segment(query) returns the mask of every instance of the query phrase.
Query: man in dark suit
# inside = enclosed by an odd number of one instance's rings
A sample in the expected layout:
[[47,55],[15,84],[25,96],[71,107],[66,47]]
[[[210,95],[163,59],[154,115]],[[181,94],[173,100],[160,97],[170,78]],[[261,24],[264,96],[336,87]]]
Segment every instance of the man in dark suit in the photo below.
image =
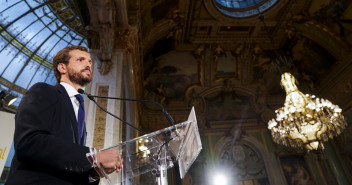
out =
[[[38,83],[32,86],[23,97],[16,114],[15,121],[15,128],[14,141],[15,153],[6,185],[25,185],[29,184],[44,185],[74,185],[97,184],[99,178],[85,155],[93,150],[95,150],[85,146],[86,134],[84,122],[84,112],[83,119],[78,117],[82,116],[78,94],[77,90],[88,84],[92,78],[91,68],[92,62],[86,48],[79,46],[69,46],[58,52],[53,61],[53,65],[54,71],[58,84],[53,86],[43,83]],[[97,164],[104,169],[106,173],[119,172],[122,167],[122,160],[116,150],[110,150],[94,154],[97,160]],[[78,122],[82,122],[81,126]]]

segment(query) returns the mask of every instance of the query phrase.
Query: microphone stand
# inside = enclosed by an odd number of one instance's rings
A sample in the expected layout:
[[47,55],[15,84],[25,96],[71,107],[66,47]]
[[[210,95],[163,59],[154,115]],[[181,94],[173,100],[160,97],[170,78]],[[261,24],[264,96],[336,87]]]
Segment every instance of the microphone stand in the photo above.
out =
[[159,103],[155,101],[151,100],[144,100],[134,99],[124,98],[112,97],[98,96],[89,94],[84,92],[88,97],[90,99],[99,98],[110,99],[126,101],[144,102],[148,103],[152,103],[160,107],[165,117],[171,126],[173,126],[175,129],[176,134],[179,135],[179,132],[176,126],[175,125],[174,121],[171,116],[165,108]]
[[[95,98],[99,98],[110,99],[126,101],[132,101],[141,102],[152,103],[158,105],[161,109],[168,122],[169,122],[171,126],[175,126],[174,120],[173,120],[171,116],[165,108],[159,103],[155,101],[151,100],[144,100],[134,99],[124,98],[110,97],[100,96],[92,95],[88,93],[87,93],[82,89],[78,89],[78,91],[80,94],[84,94],[87,95],[88,98],[95,102],[95,104],[97,104],[94,99]],[[120,118],[119,119],[120,121]]]
[[148,134],[146,132],[138,128],[124,120],[120,118],[108,111],[102,107],[95,101],[94,97],[98,97],[97,96],[93,96],[89,94],[84,92],[84,90],[80,89],[78,89],[78,91],[80,94],[84,94],[88,96],[87,97],[97,105],[100,109],[117,119],[129,126],[135,129],[144,134]]
[[83,94],[85,94],[89,97],[89,96],[95,98],[93,97],[98,98],[113,99],[117,100],[128,101],[143,102],[156,104],[157,105],[161,108],[163,113],[167,120],[170,124],[172,126],[176,125],[175,124],[174,121],[166,109],[159,103],[155,101],[151,100],[140,100],[136,99],[122,98],[112,97],[98,96],[85,93]]

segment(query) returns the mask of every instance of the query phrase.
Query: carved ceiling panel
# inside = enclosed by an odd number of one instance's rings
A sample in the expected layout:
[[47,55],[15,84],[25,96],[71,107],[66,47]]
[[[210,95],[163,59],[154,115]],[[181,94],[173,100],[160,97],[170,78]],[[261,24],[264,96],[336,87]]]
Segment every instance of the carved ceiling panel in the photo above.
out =
[[154,24],[156,24],[163,19],[167,18],[171,18],[169,14],[176,8],[180,1],[176,0],[169,1],[167,0],[144,0],[146,1],[141,1],[141,26],[142,34],[145,35],[151,28]]
[[[256,119],[264,123],[275,109],[283,105],[285,94],[280,85],[280,74],[286,71],[293,73],[299,83],[298,87],[304,93],[325,95],[329,92],[339,93],[347,85],[339,84],[350,80],[340,80],[338,85],[329,79],[340,79],[339,75],[348,73],[341,73],[346,67],[351,58],[352,30],[352,2],[347,0],[334,1],[330,0],[279,0],[271,7],[251,16],[237,18],[226,15],[218,10],[214,4],[215,0],[152,0],[138,1],[126,1],[128,18],[128,23],[136,28],[134,47],[128,47],[127,54],[137,53],[141,56],[133,56],[141,62],[136,62],[135,70],[139,70],[140,78],[137,82],[141,98],[156,100],[165,105],[175,117],[184,114],[194,105],[202,123],[206,125],[206,118],[218,122],[220,118],[230,120],[241,114],[242,104],[248,103],[249,99],[251,105],[246,119]],[[107,33],[106,29],[99,29],[98,15],[93,16],[95,21],[91,21],[91,28],[97,32],[94,38],[99,48],[109,54],[111,48],[118,46],[117,42],[111,43],[109,37],[105,37],[101,34]],[[160,124],[160,114],[156,114],[158,108],[150,106],[143,106],[143,116],[151,121],[147,125]],[[216,107],[220,102],[230,112],[223,116],[207,114],[215,112]],[[121,22],[119,17],[109,22],[119,28],[112,29],[115,38],[119,37],[118,30],[123,30],[121,25],[114,23]],[[118,12],[122,10],[115,4],[119,1],[105,0],[97,4],[104,9],[106,3],[114,4],[117,8],[110,10]],[[242,96],[239,98],[232,98],[231,93]],[[109,21],[111,17],[107,16],[102,21]],[[232,92],[220,96],[222,92]],[[88,0],[88,5],[95,3]],[[242,90],[248,93],[237,93]],[[349,95],[342,93],[345,98]],[[210,98],[212,95],[219,98]]]

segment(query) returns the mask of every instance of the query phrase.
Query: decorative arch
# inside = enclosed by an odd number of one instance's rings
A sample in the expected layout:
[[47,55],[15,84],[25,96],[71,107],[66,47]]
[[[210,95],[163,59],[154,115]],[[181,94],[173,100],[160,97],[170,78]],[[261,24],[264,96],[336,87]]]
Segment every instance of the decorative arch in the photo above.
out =
[[309,21],[303,24],[295,24],[293,25],[294,29],[301,34],[317,43],[324,48],[332,55],[335,57],[336,61],[341,61],[348,53],[348,45],[331,32],[329,32],[327,28],[323,25]]
[[270,184],[274,184],[274,180],[273,175],[270,170],[270,165],[269,158],[266,153],[263,146],[256,140],[248,136],[241,135],[240,131],[240,127],[233,127],[231,130],[231,135],[222,137],[215,145],[215,159],[217,168],[225,168],[231,177],[235,177],[238,181],[251,179],[256,180],[266,181]]
[[229,80],[231,81],[221,85],[214,86],[209,88],[205,88],[198,85],[193,86],[187,89],[186,96],[186,100],[190,106],[195,106],[197,112],[197,116],[199,119],[200,124],[198,125],[203,125],[205,121],[205,117],[207,117],[209,106],[207,103],[206,98],[212,94],[223,92],[228,93],[233,93],[245,96],[249,98],[249,102],[252,110],[256,113],[262,122],[266,122],[273,117],[273,110],[268,106],[267,101],[267,89],[263,86],[259,84],[254,84],[247,86],[237,85],[242,82],[235,80]]
[[169,19],[165,20],[163,20],[158,23],[146,34],[145,39],[145,40],[142,47],[143,49],[143,55],[145,55],[148,50],[148,49],[152,47],[154,43],[168,35],[169,32],[172,31],[173,28],[177,26],[177,23],[174,22]]

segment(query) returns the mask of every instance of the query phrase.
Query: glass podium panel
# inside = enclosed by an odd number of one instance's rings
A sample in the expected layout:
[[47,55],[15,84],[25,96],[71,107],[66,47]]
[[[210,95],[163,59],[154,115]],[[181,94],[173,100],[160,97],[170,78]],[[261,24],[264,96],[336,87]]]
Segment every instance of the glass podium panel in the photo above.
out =
[[[106,174],[102,168],[95,168],[100,175],[105,184],[143,184],[139,182],[148,176],[156,180],[160,175],[160,169],[167,169],[173,167],[174,162],[178,161],[181,179],[183,178],[201,151],[202,147],[194,109],[193,107],[187,121],[139,137],[119,144],[117,145],[97,151],[99,152],[107,150],[118,150],[123,160],[123,168],[119,174],[114,173],[110,174]],[[94,154],[90,153],[86,155],[89,158],[94,159]],[[150,181],[144,184],[153,184]],[[92,163],[96,166],[93,159]]]

